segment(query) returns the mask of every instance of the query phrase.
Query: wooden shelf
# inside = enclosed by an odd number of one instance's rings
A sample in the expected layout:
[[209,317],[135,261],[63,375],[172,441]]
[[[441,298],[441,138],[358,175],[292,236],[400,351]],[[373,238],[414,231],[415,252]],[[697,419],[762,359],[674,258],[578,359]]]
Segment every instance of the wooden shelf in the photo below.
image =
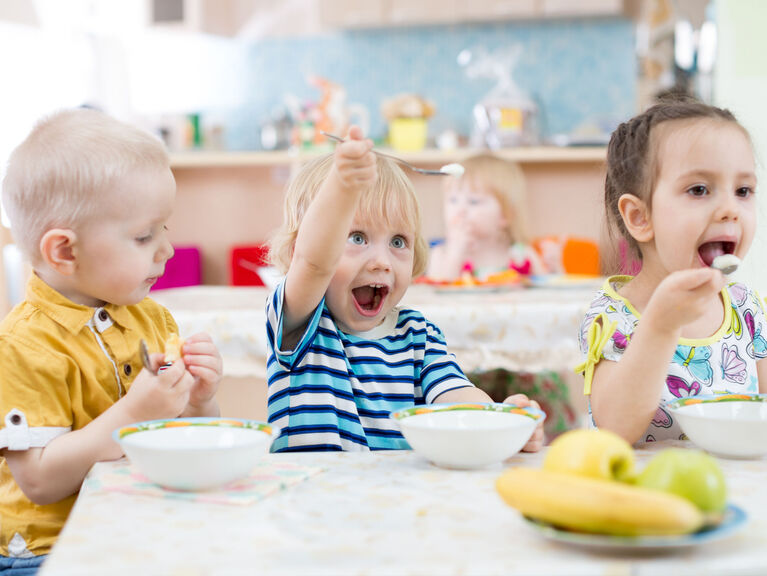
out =
[[[171,154],[171,167],[175,169],[229,167],[274,166],[288,165],[315,157],[326,152],[317,151],[282,150],[284,151],[195,151]],[[601,163],[605,161],[606,149],[602,147],[520,147],[491,151],[497,155],[506,159],[523,163]],[[456,162],[481,152],[490,152],[487,150],[467,148],[449,151],[434,149],[427,149],[417,152],[396,152],[386,149],[381,150],[395,155],[415,164],[434,165]]]

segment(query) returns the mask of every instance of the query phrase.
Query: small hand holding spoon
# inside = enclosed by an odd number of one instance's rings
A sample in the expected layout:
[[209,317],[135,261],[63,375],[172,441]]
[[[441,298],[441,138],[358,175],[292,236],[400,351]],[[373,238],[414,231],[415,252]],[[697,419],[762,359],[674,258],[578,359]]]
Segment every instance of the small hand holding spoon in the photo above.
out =
[[711,267],[718,269],[725,275],[733,274],[737,269],[740,263],[740,259],[733,254],[723,254],[715,257],[711,265]]
[[[462,176],[464,172],[464,168],[461,164],[453,163],[442,166],[439,170],[435,170],[419,168],[401,158],[384,153],[377,150],[373,150],[374,154],[391,159],[411,170],[418,173],[428,175],[445,175],[458,177]],[[343,143],[344,139],[336,135],[323,131],[319,131],[326,137],[339,143]]]

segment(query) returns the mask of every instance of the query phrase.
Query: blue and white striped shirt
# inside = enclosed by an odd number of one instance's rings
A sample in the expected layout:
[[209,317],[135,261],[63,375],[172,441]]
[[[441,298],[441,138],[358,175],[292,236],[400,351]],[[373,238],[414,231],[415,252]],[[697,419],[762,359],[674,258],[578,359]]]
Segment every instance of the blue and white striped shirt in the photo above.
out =
[[452,354],[448,354],[444,337],[439,329],[414,310],[394,308],[379,327],[361,334],[346,333],[339,330],[323,300],[312,315],[302,337],[293,350],[281,350],[284,281],[269,297],[266,305],[267,333],[270,351],[267,366],[268,390],[268,420],[282,429],[272,448],[273,452],[321,450],[363,451],[385,449],[409,449],[408,445],[389,416],[392,411],[432,402],[444,392],[472,385],[465,377]]

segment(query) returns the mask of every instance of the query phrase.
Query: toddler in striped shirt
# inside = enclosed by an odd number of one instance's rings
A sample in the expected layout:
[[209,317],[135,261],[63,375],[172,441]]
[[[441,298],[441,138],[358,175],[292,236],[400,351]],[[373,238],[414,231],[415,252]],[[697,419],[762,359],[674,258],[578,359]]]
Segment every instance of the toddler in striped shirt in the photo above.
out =
[[[418,311],[397,307],[413,278],[425,270],[428,248],[421,234],[420,211],[412,184],[395,162],[375,154],[358,127],[352,127],[346,141],[338,146],[334,154],[309,161],[292,181],[286,195],[284,224],[271,243],[271,260],[286,276],[267,300],[267,332],[270,351],[267,367],[269,422],[279,426],[282,432],[273,445],[272,451],[408,449],[408,445],[389,416],[390,412],[420,404],[462,402],[491,402],[490,397],[467,379],[448,350],[442,332]],[[533,452],[543,445],[543,431],[540,426],[524,449]],[[504,401],[524,406],[532,403],[525,395],[512,395]]]

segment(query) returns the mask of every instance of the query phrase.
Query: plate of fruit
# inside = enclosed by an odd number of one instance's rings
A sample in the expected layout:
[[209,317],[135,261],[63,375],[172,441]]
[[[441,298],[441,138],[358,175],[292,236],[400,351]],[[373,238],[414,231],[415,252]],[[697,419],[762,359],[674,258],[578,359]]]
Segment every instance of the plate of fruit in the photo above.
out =
[[702,451],[682,448],[667,448],[655,454],[640,471],[636,472],[633,448],[619,436],[603,430],[574,430],[561,435],[549,447],[541,468],[516,467],[507,469],[496,481],[496,489],[505,502],[520,512],[527,526],[545,538],[565,544],[615,550],[656,551],[680,549],[728,537],[746,525],[747,515],[742,509],[726,501],[727,494],[725,477],[716,459]]

